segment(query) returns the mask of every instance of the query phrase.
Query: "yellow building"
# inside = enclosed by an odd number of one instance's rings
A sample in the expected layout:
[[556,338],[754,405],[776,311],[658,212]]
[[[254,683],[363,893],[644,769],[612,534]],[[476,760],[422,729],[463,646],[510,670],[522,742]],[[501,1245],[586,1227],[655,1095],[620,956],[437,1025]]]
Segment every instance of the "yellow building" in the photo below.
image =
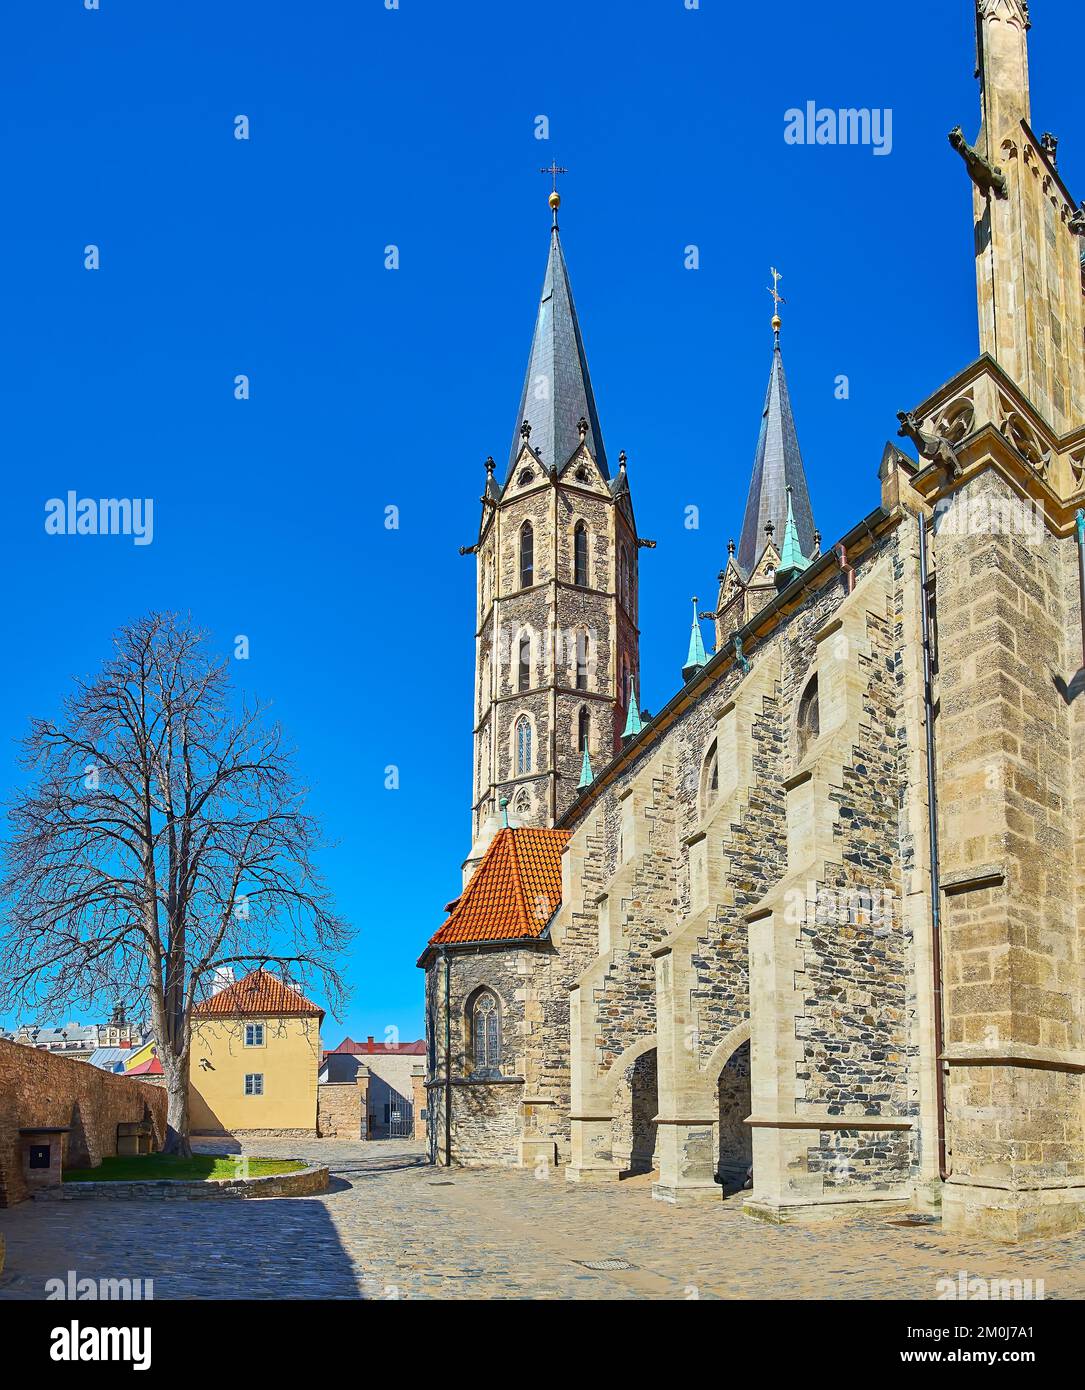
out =
[[317,1076],[321,1053],[320,1033],[323,1011],[274,975],[260,969],[197,1004],[193,1009],[190,1081],[190,1123],[193,1134],[252,1132],[314,1136],[317,1128]]

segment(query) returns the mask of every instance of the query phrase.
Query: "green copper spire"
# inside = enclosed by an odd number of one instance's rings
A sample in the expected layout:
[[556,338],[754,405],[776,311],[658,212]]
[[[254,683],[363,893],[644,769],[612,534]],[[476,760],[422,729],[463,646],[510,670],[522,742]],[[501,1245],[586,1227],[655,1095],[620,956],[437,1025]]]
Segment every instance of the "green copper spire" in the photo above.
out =
[[708,663],[698,619],[697,608],[698,599],[695,595],[692,600],[693,606],[693,615],[692,626],[686,663],[682,669],[683,680],[687,681]]
[[627,719],[621,738],[625,740],[634,737],[640,733],[643,727],[639,710],[635,689],[630,679]]
[[783,588],[809,566],[809,560],[803,556],[799,543],[792,505],[792,488],[787,486],[787,517],[779,564],[776,573],[776,583],[778,588]]
[[578,790],[588,787],[592,784],[594,777],[590,761],[589,752],[586,744],[583,751],[582,767],[580,778],[578,785]]

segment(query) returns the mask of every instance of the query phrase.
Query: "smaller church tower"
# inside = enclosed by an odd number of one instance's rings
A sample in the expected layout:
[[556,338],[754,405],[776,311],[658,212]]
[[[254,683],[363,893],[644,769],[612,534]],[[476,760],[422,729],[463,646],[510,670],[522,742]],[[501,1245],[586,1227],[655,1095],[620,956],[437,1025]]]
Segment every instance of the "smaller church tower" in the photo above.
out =
[[476,552],[478,588],[474,746],[473,848],[464,870],[469,874],[500,825],[551,827],[577,796],[586,766],[603,767],[618,749],[632,694],[639,688],[638,540],[624,451],[615,475],[610,470],[558,227],[559,193],[549,195],[552,218],[547,264],[511,448],[501,477],[489,459]]
[[779,306],[784,302],[778,291],[780,273],[773,268],[774,314],[772,320],[774,344],[768,385],[739,545],[729,542],[727,562],[719,577],[720,585],[715,615],[716,645],[717,650],[775,596],[779,586],[782,547],[787,547],[787,572],[794,576],[818,551],[820,540],[814,526],[810,500],[782,359]]

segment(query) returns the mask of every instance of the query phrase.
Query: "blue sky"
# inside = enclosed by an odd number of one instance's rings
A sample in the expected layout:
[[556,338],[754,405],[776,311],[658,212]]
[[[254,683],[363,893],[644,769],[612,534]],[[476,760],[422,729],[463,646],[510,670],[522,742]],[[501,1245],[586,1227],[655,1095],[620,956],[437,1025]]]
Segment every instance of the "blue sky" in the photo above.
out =
[[[828,545],[878,503],[877,464],[896,419],[977,355],[969,182],[945,135],[959,121],[971,139],[979,126],[971,0],[872,5],[621,3],[402,0],[391,12],[380,0],[99,0],[39,0],[6,13],[0,87],[5,173],[0,397],[6,481],[0,519],[7,592],[0,618],[0,787],[16,780],[15,745],[30,715],[54,712],[73,675],[97,668],[115,627],[154,607],[190,610],[228,652],[241,632],[252,644],[237,681],[275,703],[336,849],[325,857],[328,878],[360,934],[347,971],[355,990],[348,1016],[325,1033],[421,1035],[421,974],[413,964],[457,887],[469,837],[474,571],[457,549],[475,539],[485,456],[505,461],[549,242],[544,164],[564,164],[562,232],[608,451],[627,450],[639,527],[659,548],[642,556],[642,704],[658,710],[679,684],[693,592],[709,607],[728,537],[739,532],[770,358],[769,264],[784,271],[784,354],[817,523]],[[1075,0],[1035,0],[1031,35],[1033,127],[1073,136],[1085,13]],[[44,501],[67,493],[154,498],[154,541],[45,535]],[[893,110],[893,150],[784,144],[785,110],[807,103]],[[1067,137],[1059,161],[1070,188],[1085,188],[1085,154]],[[85,245],[100,246],[101,269],[83,269]],[[233,399],[238,373],[251,378],[250,400]],[[234,139],[235,116],[249,117],[250,140]],[[400,530],[384,529],[386,506],[400,508]],[[400,789],[384,789],[386,765],[400,768]],[[682,525],[689,504],[700,507],[700,530]],[[400,269],[384,269],[387,245],[399,247]],[[699,270],[684,269],[686,246],[699,247]]]

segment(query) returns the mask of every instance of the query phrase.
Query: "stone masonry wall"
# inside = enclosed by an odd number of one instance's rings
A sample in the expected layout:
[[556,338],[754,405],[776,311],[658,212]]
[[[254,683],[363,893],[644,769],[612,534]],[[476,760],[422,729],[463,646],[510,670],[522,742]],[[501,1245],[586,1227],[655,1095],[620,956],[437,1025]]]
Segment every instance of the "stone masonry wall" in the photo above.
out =
[[0,1040],[0,1206],[10,1206],[28,1196],[22,1172],[20,1129],[71,1127],[71,1133],[64,1137],[64,1167],[96,1167],[104,1157],[116,1155],[116,1125],[141,1121],[148,1115],[153,1123],[155,1147],[160,1149],[166,1130],[167,1095],[163,1089],[146,1085],[133,1078],[110,1074],[82,1062],[57,1056],[32,1047]]

